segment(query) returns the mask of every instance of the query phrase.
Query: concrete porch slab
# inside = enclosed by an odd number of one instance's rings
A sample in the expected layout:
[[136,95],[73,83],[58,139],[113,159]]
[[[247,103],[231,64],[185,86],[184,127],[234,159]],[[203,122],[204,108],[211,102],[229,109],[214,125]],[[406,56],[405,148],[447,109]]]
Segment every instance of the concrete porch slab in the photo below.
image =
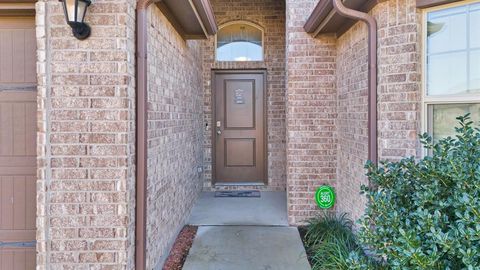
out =
[[261,192],[261,198],[218,198],[214,197],[214,192],[204,192],[197,201],[192,211],[188,224],[200,226],[205,225],[249,225],[272,226],[288,226],[286,192]]
[[244,226],[203,226],[199,228],[192,247],[186,260],[183,270],[285,270],[309,270],[311,269],[307,259],[304,247],[302,243],[297,229],[293,227]]

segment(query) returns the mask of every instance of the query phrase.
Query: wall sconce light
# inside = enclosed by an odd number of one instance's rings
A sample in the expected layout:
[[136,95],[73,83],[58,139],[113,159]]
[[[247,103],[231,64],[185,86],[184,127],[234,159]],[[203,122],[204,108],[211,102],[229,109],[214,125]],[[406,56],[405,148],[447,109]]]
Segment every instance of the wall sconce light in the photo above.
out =
[[87,9],[91,2],[90,0],[60,0],[63,4],[64,11],[67,23],[71,26],[73,35],[79,40],[83,40],[89,37],[91,30],[88,24],[85,23],[84,20]]

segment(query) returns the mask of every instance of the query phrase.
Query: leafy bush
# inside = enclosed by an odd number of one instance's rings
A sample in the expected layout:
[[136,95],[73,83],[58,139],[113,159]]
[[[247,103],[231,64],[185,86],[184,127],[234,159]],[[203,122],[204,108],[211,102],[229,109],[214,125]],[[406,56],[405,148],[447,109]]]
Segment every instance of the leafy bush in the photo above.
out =
[[[388,264],[390,269],[419,269],[440,270],[480,269],[480,130],[474,127],[468,115],[458,118],[460,126],[456,128],[456,138],[449,137],[434,143],[431,137],[425,134],[421,136],[422,143],[432,154],[418,161],[413,158],[406,158],[398,162],[385,162],[379,167],[368,163],[369,177],[373,188],[361,187],[370,200],[365,214],[360,221],[361,225],[358,234],[360,242],[371,249],[374,255],[384,259]],[[353,257],[353,265],[358,264]]]
[[331,214],[326,214],[323,216],[310,220],[305,235],[304,240],[308,255],[309,255],[313,270],[329,270],[334,269],[343,270],[354,269],[350,267],[354,259],[355,264],[363,264],[370,269],[376,269],[372,262],[364,253],[360,246],[357,244],[355,235],[352,231],[353,223],[345,214],[338,216]]

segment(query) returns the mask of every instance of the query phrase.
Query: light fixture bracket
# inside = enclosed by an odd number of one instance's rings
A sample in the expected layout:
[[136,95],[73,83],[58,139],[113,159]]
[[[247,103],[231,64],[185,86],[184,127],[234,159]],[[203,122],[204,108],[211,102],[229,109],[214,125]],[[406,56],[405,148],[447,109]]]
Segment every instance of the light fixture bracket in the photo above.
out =
[[69,22],[70,27],[71,25],[73,35],[78,39],[81,40],[83,40],[89,37],[91,33],[91,29],[89,25],[85,23],[71,22]]

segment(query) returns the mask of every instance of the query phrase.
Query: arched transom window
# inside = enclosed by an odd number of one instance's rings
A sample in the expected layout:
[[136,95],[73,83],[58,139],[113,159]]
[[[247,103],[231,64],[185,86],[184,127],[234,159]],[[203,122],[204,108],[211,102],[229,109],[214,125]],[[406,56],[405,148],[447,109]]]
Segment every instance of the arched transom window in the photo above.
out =
[[263,52],[263,30],[259,27],[251,23],[245,22],[233,22],[225,25],[220,28],[217,34],[216,47],[216,61],[263,61],[264,57]]

